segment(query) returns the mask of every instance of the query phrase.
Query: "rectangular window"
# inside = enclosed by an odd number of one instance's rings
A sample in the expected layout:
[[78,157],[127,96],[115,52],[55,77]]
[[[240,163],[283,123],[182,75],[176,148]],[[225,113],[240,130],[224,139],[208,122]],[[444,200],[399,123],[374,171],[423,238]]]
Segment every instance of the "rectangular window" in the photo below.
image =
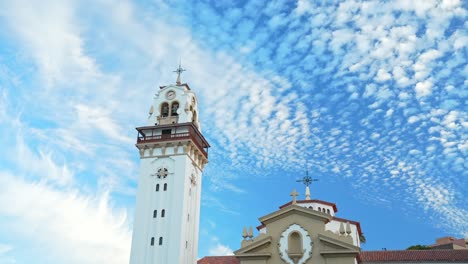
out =
[[159,245],[162,245],[163,243],[163,237],[160,237],[159,240]]
[[171,129],[163,129],[162,131],[162,135],[170,135],[172,131]]
[[154,210],[153,214],[153,218],[156,218],[157,216],[157,210]]
[[154,236],[153,238],[152,236],[150,245],[153,246],[154,246]]

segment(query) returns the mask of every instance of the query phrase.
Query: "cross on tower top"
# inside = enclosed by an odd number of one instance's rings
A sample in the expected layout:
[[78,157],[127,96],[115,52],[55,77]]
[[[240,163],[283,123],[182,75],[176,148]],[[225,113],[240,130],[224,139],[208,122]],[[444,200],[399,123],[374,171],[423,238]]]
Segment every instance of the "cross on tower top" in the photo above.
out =
[[187,71],[181,67],[181,63],[180,61],[178,68],[174,71],[173,72],[177,73],[177,77],[176,84],[179,85],[181,84],[181,81],[180,76],[182,72]]

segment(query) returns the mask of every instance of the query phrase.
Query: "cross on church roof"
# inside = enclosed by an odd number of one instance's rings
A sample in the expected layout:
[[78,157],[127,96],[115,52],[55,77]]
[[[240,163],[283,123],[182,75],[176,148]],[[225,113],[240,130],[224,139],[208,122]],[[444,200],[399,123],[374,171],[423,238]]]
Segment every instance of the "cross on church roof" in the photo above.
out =
[[290,193],[292,194],[289,194],[293,197],[292,204],[296,204],[296,197],[300,194],[298,193],[297,193],[295,189]]
[[313,178],[309,176],[308,171],[307,169],[306,171],[306,176],[301,180],[297,180],[297,182],[301,182],[308,187],[312,182],[317,181],[319,180],[317,179],[313,179]]
[[305,186],[306,184],[306,200],[310,200],[310,191],[309,186],[312,182],[317,181],[319,180],[317,179],[313,179],[313,178],[309,176],[308,172],[308,168],[306,171],[306,176],[301,180],[297,180],[297,182],[302,182]]
[[176,84],[179,85],[181,84],[181,81],[180,76],[183,71],[187,71],[181,67],[181,61],[179,64],[179,67],[174,71],[173,72],[177,73],[177,77]]

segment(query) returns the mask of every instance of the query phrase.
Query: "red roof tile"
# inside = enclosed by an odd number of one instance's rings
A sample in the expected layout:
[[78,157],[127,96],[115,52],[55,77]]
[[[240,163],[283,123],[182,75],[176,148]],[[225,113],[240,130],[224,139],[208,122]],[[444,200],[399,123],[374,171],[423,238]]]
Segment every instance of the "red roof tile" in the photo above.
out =
[[240,264],[240,261],[234,256],[208,256],[210,257],[205,257],[197,261],[197,264]]
[[468,250],[398,250],[394,251],[364,251],[360,253],[359,257],[362,262],[425,262],[468,262]]

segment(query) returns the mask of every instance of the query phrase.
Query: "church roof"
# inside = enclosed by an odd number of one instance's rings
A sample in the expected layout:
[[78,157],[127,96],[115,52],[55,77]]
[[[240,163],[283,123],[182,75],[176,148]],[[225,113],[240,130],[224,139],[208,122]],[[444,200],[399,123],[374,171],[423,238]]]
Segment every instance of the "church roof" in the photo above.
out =
[[[387,251],[362,251],[359,255],[360,263],[371,263],[394,262],[402,262],[419,263],[423,262],[428,263],[436,263],[440,262],[447,263],[464,263],[468,262],[468,250],[391,250]],[[198,260],[197,264],[240,264],[240,261],[234,256],[210,256]]]
[[[334,203],[324,201],[315,199],[311,200],[299,200],[295,201],[299,204],[304,203],[319,203],[325,205],[332,206],[335,213],[338,211],[337,208],[336,204]],[[291,201],[287,203],[283,205],[282,205],[279,207],[280,209],[289,205],[293,202]]]
[[453,262],[457,263],[464,262],[468,262],[468,250],[391,250],[387,251],[364,251],[360,253],[359,257],[361,263],[402,262],[430,262],[434,263],[439,262]]
[[234,256],[208,256],[210,257],[205,257],[197,261],[197,264],[238,264],[241,262]]

